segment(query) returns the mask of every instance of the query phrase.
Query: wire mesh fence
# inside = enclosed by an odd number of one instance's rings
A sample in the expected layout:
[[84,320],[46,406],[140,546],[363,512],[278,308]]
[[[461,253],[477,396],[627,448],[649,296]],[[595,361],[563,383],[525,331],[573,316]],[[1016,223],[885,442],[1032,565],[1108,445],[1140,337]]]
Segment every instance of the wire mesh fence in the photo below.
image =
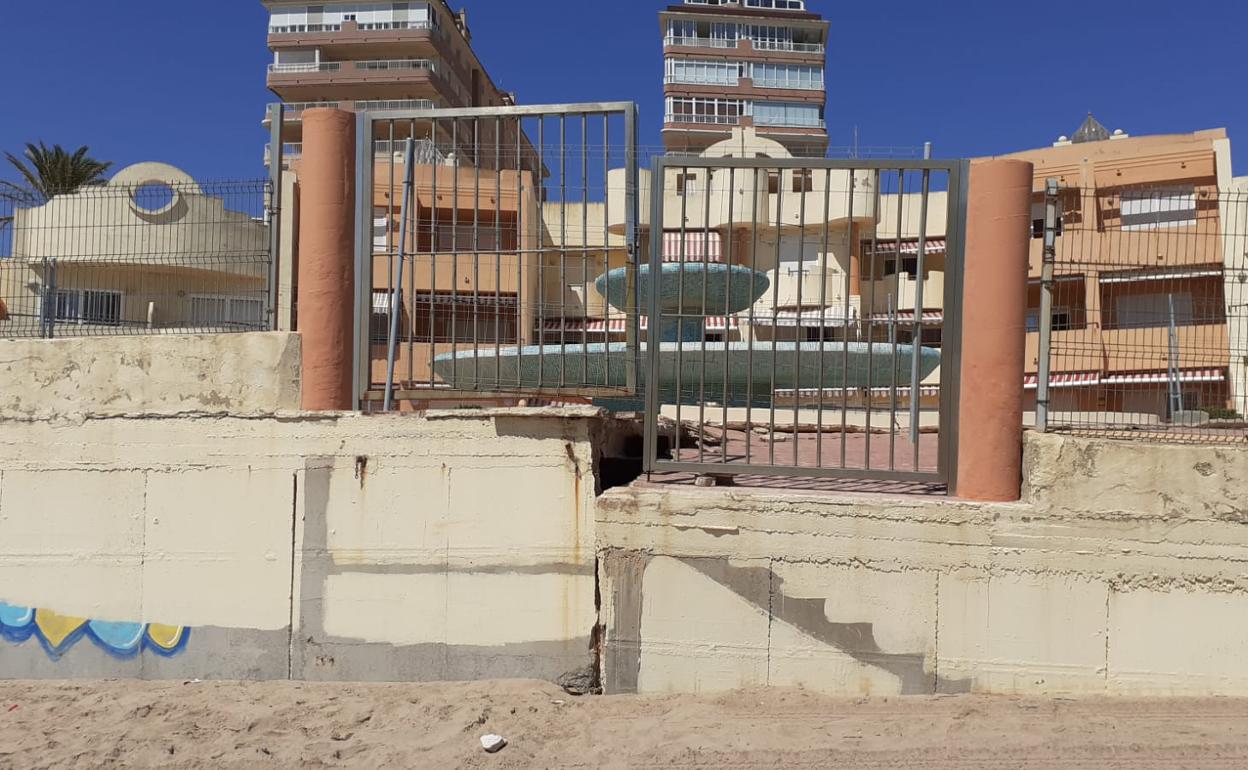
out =
[[[1028,322],[1030,367],[1025,384],[1029,402],[1038,409],[1041,428],[1115,436],[1199,442],[1248,441],[1248,210],[1248,192],[1207,185],[1175,185],[1092,189],[1056,188],[1045,196],[1044,206],[1051,211],[1052,268],[1046,281],[1043,266],[1044,215],[1037,208]],[[1041,359],[1048,363],[1047,389],[1042,386]],[[1042,331],[1052,339],[1046,355]]]
[[180,181],[90,187],[46,201],[0,201],[0,338],[46,338],[196,332],[238,332],[270,329],[272,312],[269,214],[271,185],[266,181],[206,183]]

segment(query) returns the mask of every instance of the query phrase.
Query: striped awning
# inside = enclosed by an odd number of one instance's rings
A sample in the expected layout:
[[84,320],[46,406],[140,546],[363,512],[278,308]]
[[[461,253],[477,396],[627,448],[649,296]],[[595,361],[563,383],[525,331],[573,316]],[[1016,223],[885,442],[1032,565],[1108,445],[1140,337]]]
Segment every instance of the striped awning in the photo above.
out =
[[[1124,385],[1147,384],[1165,384],[1171,382],[1171,374],[1166,371],[1150,371],[1148,372],[1118,373],[1107,376],[1101,380],[1101,384]],[[1188,369],[1178,372],[1178,378],[1181,383],[1209,383],[1226,381],[1226,371],[1222,369]]]
[[795,308],[769,313],[755,314],[752,323],[757,326],[784,327],[809,327],[818,328],[844,326],[856,319],[856,310],[850,306],[847,318],[844,306],[830,306],[825,308],[799,311]]
[[[864,243],[864,250],[867,254],[871,254],[879,256],[896,255],[898,251],[897,241],[888,240],[871,241],[867,239]],[[928,238],[925,242],[925,254],[942,253],[947,250],[947,242],[945,238]],[[905,255],[918,255],[920,243],[918,238],[914,239],[902,239],[900,243],[900,254]]]
[[[886,324],[895,319],[900,325],[913,324],[915,316],[914,310],[900,310],[891,315],[887,313],[877,313],[868,317],[869,322]],[[944,321],[943,311],[924,311],[922,315],[922,325],[929,326],[935,326],[942,325]]]
[[1160,270],[1142,270],[1111,273],[1102,273],[1099,280],[1103,284],[1156,281],[1163,280],[1183,280],[1205,278],[1223,278],[1223,271],[1221,267],[1208,266],[1192,268],[1172,268]]
[[664,231],[663,236],[663,261],[667,263],[690,262],[722,262],[722,244],[720,232],[714,231],[687,231]]
[[[606,319],[569,318],[548,320],[543,325],[543,330],[547,332],[599,333],[622,334],[627,331],[627,319],[620,318]],[[705,319],[705,330],[709,332],[720,332],[739,328],[739,318],[711,316]],[[639,320],[640,330],[648,330],[648,318],[643,316]]]
[[[1083,387],[1093,386],[1102,382],[1102,376],[1100,372],[1081,372],[1077,373],[1055,373],[1050,375],[1049,382],[1049,388]],[[1039,379],[1038,374],[1026,374],[1024,378],[1024,389],[1038,389]]]
[[[779,390],[775,392],[778,397],[792,397],[796,394],[799,398],[818,398],[822,395],[823,399],[833,399],[863,395],[867,390],[863,388],[826,388],[821,391],[817,389],[803,389],[796,391],[791,389]],[[941,389],[939,385],[920,386],[920,397],[934,397],[940,395]],[[893,389],[889,387],[877,387],[870,390],[873,397],[888,395],[892,393]],[[910,386],[897,386],[896,393],[900,396],[909,396],[911,392]]]
[[391,305],[392,293],[390,290],[374,290],[372,294],[372,312],[375,314],[389,314]]

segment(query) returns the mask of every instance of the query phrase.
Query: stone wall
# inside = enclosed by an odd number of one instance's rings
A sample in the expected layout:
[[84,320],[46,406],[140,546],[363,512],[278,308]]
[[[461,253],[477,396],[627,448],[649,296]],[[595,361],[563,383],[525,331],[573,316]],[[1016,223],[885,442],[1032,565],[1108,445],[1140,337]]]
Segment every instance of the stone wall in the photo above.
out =
[[415,680],[499,677],[553,678],[588,664],[596,624],[593,517],[597,413],[596,409],[436,413],[429,416],[286,415],[255,418],[151,415],[75,420],[4,421],[0,436],[0,677],[301,678],[327,680]]
[[972,504],[936,498],[897,499],[647,486],[611,490],[598,503],[598,535],[606,644],[604,683],[609,692],[700,692],[766,685],[797,685],[843,695],[960,692],[1058,694],[1248,694],[1248,451],[1238,447],[1192,447],[1089,440],[1028,434],[1026,500],[1016,504]]
[[248,333],[236,334],[166,335],[0,340],[0,420],[25,420],[77,417],[197,413],[253,416],[300,408],[300,336],[289,333]]

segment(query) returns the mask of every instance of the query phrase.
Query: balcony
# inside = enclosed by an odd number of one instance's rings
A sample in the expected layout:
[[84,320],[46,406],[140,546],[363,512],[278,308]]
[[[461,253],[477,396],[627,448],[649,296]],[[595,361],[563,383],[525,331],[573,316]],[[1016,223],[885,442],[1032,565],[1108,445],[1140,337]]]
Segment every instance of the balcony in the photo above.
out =
[[664,40],[664,47],[685,47],[731,49],[737,48],[737,40],[733,39],[667,36]]
[[357,101],[354,108],[358,111],[385,111],[408,110],[426,110],[437,109],[435,101],[424,99],[409,99],[407,100],[379,100]]
[[825,121],[821,119],[782,118],[776,117],[754,116],[754,122],[755,126],[768,128],[792,128],[825,129]]
[[354,67],[358,70],[371,71],[410,70],[422,70],[432,72],[436,71],[435,64],[432,60],[422,59],[389,59],[387,60],[373,60],[356,62]]
[[802,43],[787,41],[761,40],[752,40],[753,50],[766,51],[776,51],[800,53],[819,54],[825,53],[826,47],[822,44]]
[[[291,142],[282,144],[283,161],[287,162],[301,158],[302,154],[302,142]],[[267,168],[272,162],[272,144],[266,144],[264,150],[264,164]]]
[[686,124],[725,125],[739,125],[742,116],[708,115],[672,114],[665,115],[665,123]]
[[[306,102],[284,103],[283,121],[288,124],[302,122],[302,112],[311,109],[321,108],[330,109],[339,109],[343,104],[335,101],[325,102]],[[267,109],[261,125],[269,127],[272,121]]]
[[825,88],[825,84],[822,80],[818,81],[804,81],[785,79],[756,78],[752,81],[754,87],[761,88],[777,89],[823,91]]
[[270,74],[295,74],[339,71],[342,67],[342,62],[301,62],[299,63],[274,63],[269,65],[268,70]]

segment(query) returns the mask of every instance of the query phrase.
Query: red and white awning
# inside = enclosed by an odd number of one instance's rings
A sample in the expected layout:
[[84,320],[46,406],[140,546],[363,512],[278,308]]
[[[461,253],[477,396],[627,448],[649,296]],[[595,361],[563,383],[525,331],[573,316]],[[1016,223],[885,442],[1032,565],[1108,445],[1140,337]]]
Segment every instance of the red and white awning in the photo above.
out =
[[[822,395],[823,399],[831,399],[842,398],[846,396],[858,396],[864,394],[866,389],[854,388],[847,389],[837,388],[826,388],[821,391],[817,389],[803,389],[796,391],[791,389],[779,390],[775,392],[778,397],[792,397],[796,394],[799,398],[818,398]],[[934,397],[940,395],[941,389],[939,385],[920,386],[920,397]],[[892,393],[893,389],[889,387],[879,387],[870,389],[873,397],[884,396]],[[909,385],[896,387],[897,396],[910,396],[911,390]]]
[[[1170,372],[1162,371],[1123,373],[1108,375],[1101,380],[1101,384],[1124,385],[1147,384],[1165,384],[1171,382]],[[1180,371],[1178,378],[1181,383],[1210,383],[1226,381],[1226,372],[1222,369],[1189,369]]]
[[1127,271],[1112,273],[1102,273],[1099,278],[1102,284],[1141,282],[1167,280],[1190,280],[1204,278],[1223,278],[1223,269],[1219,266],[1204,266],[1206,267],[1174,268],[1155,270],[1147,270]]
[[[864,243],[864,249],[867,253],[879,256],[896,255],[898,251],[897,241],[889,240],[871,241],[867,239]],[[924,243],[924,254],[944,253],[947,249],[947,242],[945,238],[927,238]],[[900,243],[900,254],[905,255],[918,255],[920,244],[919,238],[914,239],[903,239]]]
[[856,310],[850,306],[848,319],[844,307],[838,305],[820,309],[806,310],[800,312],[796,309],[784,309],[771,313],[755,313],[751,323],[757,326],[780,327],[812,327],[817,328],[846,326],[847,322],[856,320]]
[[[1061,388],[1094,386],[1102,382],[1102,376],[1100,372],[1082,372],[1078,373],[1055,373],[1050,375],[1049,382],[1049,388]],[[1039,379],[1038,374],[1026,374],[1024,380],[1024,388],[1031,390],[1038,389]]]
[[[546,320],[542,327],[545,332],[597,333],[624,334],[627,330],[627,319],[619,318],[606,320],[601,319],[568,318],[560,319]],[[733,317],[708,316],[705,320],[705,330],[709,332],[720,332],[739,328],[739,318]],[[643,316],[639,320],[640,330],[648,330],[648,318]]]
[[721,234],[716,231],[687,231],[664,231],[663,236],[663,259],[664,263],[695,262],[723,262]]
[[[896,311],[891,317],[888,313],[877,313],[868,317],[869,321],[877,324],[881,323],[886,324],[895,319],[900,324],[906,325],[914,322],[915,314],[913,310]],[[922,315],[922,325],[929,326],[943,325],[944,319],[943,311],[924,311]]]

